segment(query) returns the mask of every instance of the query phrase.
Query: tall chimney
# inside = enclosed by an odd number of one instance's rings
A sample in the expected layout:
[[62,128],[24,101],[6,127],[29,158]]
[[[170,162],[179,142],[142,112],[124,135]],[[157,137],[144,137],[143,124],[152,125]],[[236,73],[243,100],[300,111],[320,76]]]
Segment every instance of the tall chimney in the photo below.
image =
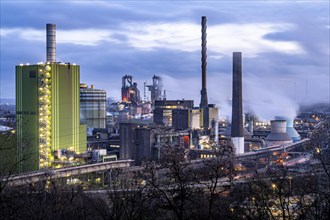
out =
[[202,58],[201,57],[202,66],[201,64],[202,72],[202,84],[201,97],[200,108],[202,111],[203,122],[203,126],[204,130],[208,129],[209,127],[209,121],[208,106],[208,102],[206,84],[207,61],[207,56],[206,51],[207,53],[207,46],[206,48],[207,41],[206,39],[207,35],[206,31],[207,27],[206,23],[207,21],[206,16],[202,16],[201,27],[202,25],[201,32],[202,33],[201,40],[201,48],[202,48],[201,52]]
[[243,121],[242,98],[242,53],[240,52],[233,52],[233,77],[232,110],[232,118],[231,135],[234,145],[236,149],[236,153],[239,154],[244,153],[244,144]]
[[46,24],[46,30],[47,34],[46,43],[46,57],[47,57],[46,61],[49,62],[56,62],[56,24]]

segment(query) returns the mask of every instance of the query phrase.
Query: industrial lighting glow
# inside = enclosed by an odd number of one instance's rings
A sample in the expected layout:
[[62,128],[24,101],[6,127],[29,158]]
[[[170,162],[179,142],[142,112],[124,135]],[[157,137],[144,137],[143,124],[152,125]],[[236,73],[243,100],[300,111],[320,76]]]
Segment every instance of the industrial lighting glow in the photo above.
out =
[[39,163],[40,169],[48,168],[51,164],[54,159],[51,153],[51,145],[52,147],[51,138],[51,116],[50,118],[51,113],[50,108],[51,110],[51,91],[49,90],[51,81],[51,67],[47,65],[43,65],[41,69],[40,75],[39,101],[40,99],[39,106]]

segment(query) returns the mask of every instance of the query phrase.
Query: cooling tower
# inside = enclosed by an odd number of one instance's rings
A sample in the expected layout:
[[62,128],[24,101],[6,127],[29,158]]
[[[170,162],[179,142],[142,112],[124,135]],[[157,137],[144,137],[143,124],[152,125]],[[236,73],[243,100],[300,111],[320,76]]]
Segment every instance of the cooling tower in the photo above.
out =
[[287,123],[286,120],[272,120],[271,123],[271,132],[265,139],[267,146],[276,145],[280,145],[285,144],[292,143],[292,139],[291,138],[286,132],[286,127]]
[[286,129],[286,133],[290,136],[294,143],[295,142],[301,140],[301,138],[299,134],[295,129],[293,126],[293,120],[288,118],[289,117],[281,116],[276,116],[275,119],[280,120],[286,120],[287,122]]

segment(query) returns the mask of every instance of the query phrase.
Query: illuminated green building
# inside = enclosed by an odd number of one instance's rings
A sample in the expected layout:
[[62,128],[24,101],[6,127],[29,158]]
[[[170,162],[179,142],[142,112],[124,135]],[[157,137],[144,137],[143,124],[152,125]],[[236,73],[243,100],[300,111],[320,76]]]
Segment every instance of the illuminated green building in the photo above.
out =
[[19,167],[19,172],[25,172],[54,167],[58,160],[63,160],[63,158],[56,158],[55,153],[64,149],[80,154],[86,151],[86,126],[80,124],[80,67],[76,64],[49,62],[44,64],[16,66],[16,99],[17,127],[18,161],[23,160]]

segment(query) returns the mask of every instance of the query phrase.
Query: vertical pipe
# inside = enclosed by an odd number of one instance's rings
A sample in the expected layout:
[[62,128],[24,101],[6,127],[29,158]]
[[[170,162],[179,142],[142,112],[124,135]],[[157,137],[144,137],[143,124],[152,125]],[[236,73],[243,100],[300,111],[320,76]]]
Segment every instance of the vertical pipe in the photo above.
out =
[[46,24],[46,61],[49,62],[56,62],[56,24]]
[[243,137],[243,121],[242,100],[242,53],[240,52],[234,52],[233,55],[233,82],[232,113],[232,119],[231,136],[234,137]]
[[146,87],[146,83],[148,82],[144,82],[144,102],[148,101],[147,100]]

